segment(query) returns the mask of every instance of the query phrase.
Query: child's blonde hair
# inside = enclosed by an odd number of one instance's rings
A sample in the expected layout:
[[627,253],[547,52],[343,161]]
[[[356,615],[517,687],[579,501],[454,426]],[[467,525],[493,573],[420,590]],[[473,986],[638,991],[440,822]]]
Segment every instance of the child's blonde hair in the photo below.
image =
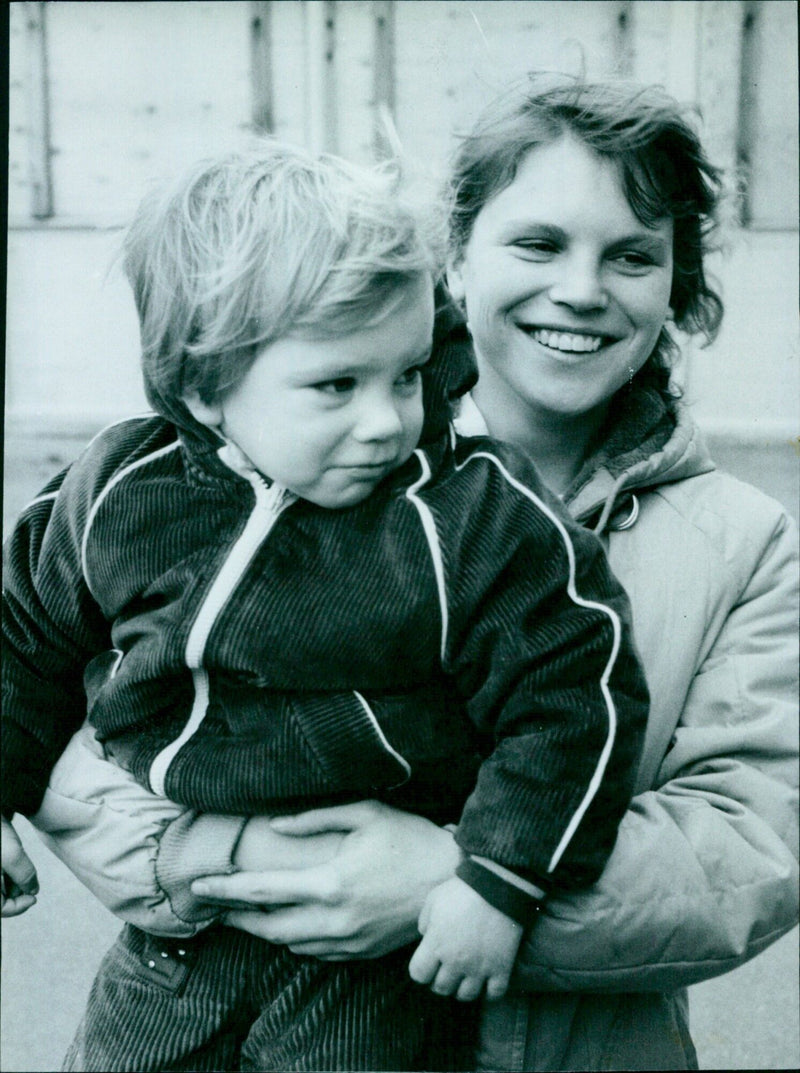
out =
[[386,170],[362,168],[329,155],[315,156],[299,148],[266,138],[251,149],[198,163],[172,184],[145,197],[127,233],[123,253],[125,272],[132,287],[139,316],[145,386],[155,409],[171,408],[188,392],[196,392],[204,402],[213,402],[240,383],[262,346],[292,333],[322,339],[354,331],[377,320],[397,293],[421,273],[440,274],[444,256],[444,229],[434,212],[413,208],[398,197],[396,176]]

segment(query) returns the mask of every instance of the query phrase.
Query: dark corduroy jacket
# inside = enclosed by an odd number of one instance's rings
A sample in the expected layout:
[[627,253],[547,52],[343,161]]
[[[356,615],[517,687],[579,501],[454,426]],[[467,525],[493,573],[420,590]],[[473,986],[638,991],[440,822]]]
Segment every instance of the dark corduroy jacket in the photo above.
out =
[[541,885],[583,886],[600,874],[631,793],[647,712],[647,690],[630,638],[628,600],[610,572],[598,540],[571,521],[520,454],[487,438],[459,439],[441,421],[447,399],[428,382],[423,446],[362,504],[333,512],[294,498],[248,467],[240,454],[184,420],[147,415],[108,428],[25,510],[6,548],[4,607],[3,811],[31,814],[40,804],[50,769],[87,713],[108,753],[152,790],[199,810],[229,812],[289,811],[316,804],[373,796],[442,821],[459,821],[458,839],[466,854],[490,859]]
[[458,820],[461,846],[542,882],[584,883],[597,875],[611,847],[633,783],[647,705],[645,685],[629,639],[627,603],[595,539],[569,521],[519,455],[489,440],[440,438],[412,458],[362,504],[329,512],[285,494],[253,472],[234,472],[230,452],[198,451],[165,419],[150,416],[121,423],[102,433],[68,472],[26,510],[7,548],[4,684],[4,809],[31,812],[37,807],[55,758],[85,717],[84,670],[91,721],[110,753],[151,788],[197,809],[233,812],[298,809],[312,803],[373,795],[441,820]]

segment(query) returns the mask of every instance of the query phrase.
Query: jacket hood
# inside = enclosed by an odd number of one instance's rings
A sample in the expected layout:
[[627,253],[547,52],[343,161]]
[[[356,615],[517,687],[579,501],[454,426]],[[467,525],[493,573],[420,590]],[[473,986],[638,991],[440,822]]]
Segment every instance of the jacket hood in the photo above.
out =
[[598,449],[589,457],[563,499],[576,519],[600,532],[607,528],[623,527],[615,518],[621,510],[632,524],[637,511],[634,493],[712,471],[715,467],[702,436],[685,405],[678,399],[667,399],[652,388],[645,387],[630,393],[622,408],[618,407],[610,417],[613,423]]
[[454,417],[455,403],[473,387],[478,378],[477,365],[464,317],[442,283],[435,289],[435,313],[432,356],[422,371],[425,419],[419,444],[425,445],[435,441],[446,432]]

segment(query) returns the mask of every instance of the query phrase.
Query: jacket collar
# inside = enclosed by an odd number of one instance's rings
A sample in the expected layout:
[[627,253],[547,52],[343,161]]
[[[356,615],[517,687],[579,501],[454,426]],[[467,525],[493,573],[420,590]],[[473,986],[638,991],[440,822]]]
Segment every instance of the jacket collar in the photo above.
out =
[[[591,524],[599,512],[600,516],[593,526],[597,532],[616,527],[612,519],[618,509],[632,503],[635,493],[709,472],[715,468],[701,434],[685,406],[678,401],[670,413],[668,421],[659,420],[637,445],[618,440],[619,450],[608,452],[601,449],[588,459],[583,471],[564,499],[574,517],[584,524]],[[608,444],[615,430],[603,446]]]
[[[702,474],[715,469],[701,434],[684,405],[678,400],[672,407],[652,388],[642,387],[629,395],[610,415],[603,435],[562,499],[572,515],[583,524],[593,524],[598,533],[607,527],[614,528],[613,517],[621,507],[629,517],[633,493]],[[488,435],[487,424],[470,394],[463,399],[456,422],[456,429],[463,435]]]

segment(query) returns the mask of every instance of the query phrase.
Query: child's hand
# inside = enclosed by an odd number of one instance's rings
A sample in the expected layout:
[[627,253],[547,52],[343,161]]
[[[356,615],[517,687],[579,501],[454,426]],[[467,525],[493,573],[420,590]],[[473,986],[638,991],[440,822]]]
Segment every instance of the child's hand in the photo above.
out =
[[22,914],[35,904],[39,887],[35,867],[25,852],[16,831],[8,820],[2,817],[2,892],[0,896],[2,917],[9,917]]
[[455,995],[460,1001],[470,1001],[479,997],[485,984],[487,999],[500,998],[507,989],[514,961],[523,931],[521,925],[490,905],[468,885],[459,878],[453,878],[436,887],[428,897],[420,916],[419,929],[424,937],[410,961],[409,970],[412,979],[423,984],[429,984],[434,992],[441,995]]

